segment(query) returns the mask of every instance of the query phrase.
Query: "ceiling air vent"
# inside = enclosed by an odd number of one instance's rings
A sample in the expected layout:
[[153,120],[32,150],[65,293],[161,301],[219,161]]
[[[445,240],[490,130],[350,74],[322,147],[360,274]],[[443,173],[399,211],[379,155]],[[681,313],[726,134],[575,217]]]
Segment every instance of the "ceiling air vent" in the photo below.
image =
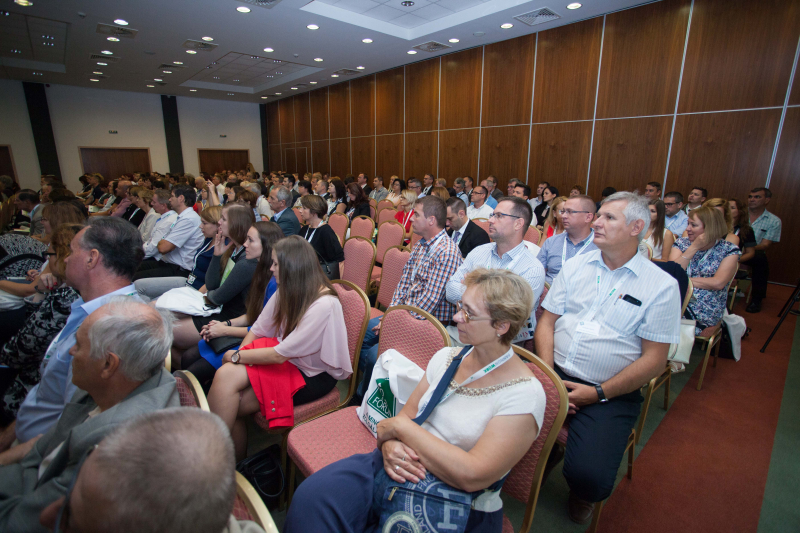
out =
[[451,48],[451,46],[441,43],[435,41],[432,41],[412,47],[417,50],[431,53],[446,49]]
[[172,70],[183,69],[187,67],[183,65],[167,64],[163,64],[163,63],[156,68],[159,70]]
[[263,8],[270,9],[277,5],[282,0],[237,0],[237,3],[241,2]]
[[341,69],[336,71],[332,74],[336,74],[342,76],[347,76],[351,75],[360,74],[360,72],[356,70],[350,69]]
[[191,40],[187,40],[181,45],[185,48],[192,50],[207,52],[213,51],[218,45],[205,42]]
[[514,18],[530,26],[546,23],[561,18],[558,14],[548,8],[544,7],[527,13],[515,16]]
[[117,26],[107,24],[99,23],[96,29],[96,33],[124,38],[128,38],[131,39],[135,38],[138,33],[138,30],[125,28]]
[[98,60],[110,63],[114,63],[118,62],[121,58],[116,56],[98,54],[94,54],[90,55],[90,60]]

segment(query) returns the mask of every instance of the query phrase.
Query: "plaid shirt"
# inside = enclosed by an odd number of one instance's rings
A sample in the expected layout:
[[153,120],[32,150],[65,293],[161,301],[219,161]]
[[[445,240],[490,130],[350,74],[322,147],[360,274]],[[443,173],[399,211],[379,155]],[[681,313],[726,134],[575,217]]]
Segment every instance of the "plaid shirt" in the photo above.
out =
[[390,306],[399,305],[416,306],[430,313],[446,326],[455,314],[455,306],[447,301],[445,297],[446,284],[462,263],[462,258],[458,247],[443,230],[429,241],[422,239],[415,246],[409,259],[404,268],[402,277],[394,293]]
[[751,225],[758,245],[761,243],[762,239],[767,239],[773,242],[780,242],[782,224],[780,218],[773,214],[765,210]]

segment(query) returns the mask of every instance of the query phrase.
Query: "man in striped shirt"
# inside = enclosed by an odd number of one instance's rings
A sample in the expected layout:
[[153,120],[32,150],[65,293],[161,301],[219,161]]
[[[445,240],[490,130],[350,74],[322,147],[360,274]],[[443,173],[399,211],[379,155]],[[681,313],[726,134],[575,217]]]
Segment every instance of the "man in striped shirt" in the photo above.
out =
[[639,388],[664,370],[670,343],[678,343],[680,339],[680,298],[677,281],[637,253],[638,244],[646,233],[650,219],[647,200],[635,193],[618,192],[605,199],[593,225],[596,250],[575,257],[563,266],[542,305],[545,310],[539,321],[535,336],[538,355],[560,375],[569,391],[569,430],[563,472],[570,488],[569,513],[573,521],[584,523],[591,519],[596,502],[606,499],[613,489],[617,471],[631,431],[639,415],[642,399]]

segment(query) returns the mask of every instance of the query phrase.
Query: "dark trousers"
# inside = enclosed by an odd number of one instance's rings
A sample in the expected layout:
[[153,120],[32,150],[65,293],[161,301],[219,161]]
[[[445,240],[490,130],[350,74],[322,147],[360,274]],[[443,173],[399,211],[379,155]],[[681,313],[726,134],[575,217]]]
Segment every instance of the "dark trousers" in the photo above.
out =
[[768,259],[764,251],[756,251],[754,257],[747,261],[742,263],[750,266],[750,273],[752,281],[752,300],[759,301],[766,297],[767,289],[767,285],[769,274],[769,266]]
[[142,261],[134,276],[133,281],[145,278],[168,277],[179,276],[185,278],[189,276],[190,271],[182,268],[180,266],[151,258]]
[[[611,494],[619,467],[631,432],[638,418],[643,400],[640,390],[635,391],[611,399],[606,403],[597,403],[581,407],[575,414],[568,416],[569,432],[564,460],[563,473],[571,490],[578,498],[591,502],[598,502],[606,499]],[[555,370],[562,379],[588,385],[594,385],[570,376],[568,376],[556,365]]]

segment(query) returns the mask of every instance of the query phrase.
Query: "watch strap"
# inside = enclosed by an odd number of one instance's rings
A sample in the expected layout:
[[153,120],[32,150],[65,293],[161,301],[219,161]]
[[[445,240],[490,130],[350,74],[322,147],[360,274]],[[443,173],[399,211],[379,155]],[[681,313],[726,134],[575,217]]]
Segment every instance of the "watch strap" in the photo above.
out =
[[600,403],[604,403],[608,401],[600,384],[596,385],[595,386],[598,395],[598,399]]

